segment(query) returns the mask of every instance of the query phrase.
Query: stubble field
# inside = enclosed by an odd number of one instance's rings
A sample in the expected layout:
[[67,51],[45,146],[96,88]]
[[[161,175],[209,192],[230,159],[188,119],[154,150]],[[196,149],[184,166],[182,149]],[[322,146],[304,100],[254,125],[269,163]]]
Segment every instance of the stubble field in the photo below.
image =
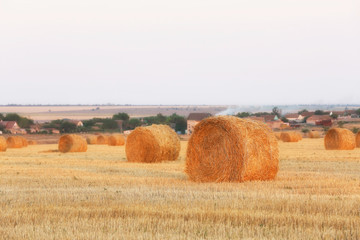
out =
[[324,151],[323,139],[305,139],[298,143],[279,143],[280,153],[280,170],[275,181],[263,182],[229,183],[191,183],[184,172],[186,147],[187,142],[182,140],[182,150],[178,161],[155,164],[127,163],[124,147],[113,147],[98,145],[90,145],[87,153],[74,153],[64,154],[48,151],[57,149],[57,145],[39,145],[21,149],[9,149],[4,153],[0,153],[0,239],[238,239],[242,238],[255,239],[360,239],[360,148],[353,151]]

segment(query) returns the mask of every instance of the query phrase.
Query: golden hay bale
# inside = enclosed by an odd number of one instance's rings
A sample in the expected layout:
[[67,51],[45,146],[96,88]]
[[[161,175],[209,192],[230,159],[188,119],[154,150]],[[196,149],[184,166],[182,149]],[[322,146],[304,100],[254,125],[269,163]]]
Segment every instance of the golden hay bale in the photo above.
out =
[[169,126],[163,125],[154,125],[146,127],[138,127],[128,135],[125,148],[127,158],[129,162],[144,162],[148,163],[159,162],[166,160],[172,161],[177,159],[179,155],[180,149],[180,141],[177,135]]
[[189,176],[192,181],[201,182],[239,182],[255,180],[267,180],[274,179],[278,171],[279,159],[278,143],[275,136],[269,127],[264,123],[248,119],[242,119],[231,116],[221,116],[219,117],[211,117],[204,120],[197,124],[189,140],[188,145],[185,171]]
[[116,134],[109,136],[108,141],[108,145],[111,146],[121,146],[125,145],[125,139],[123,135],[119,134]]
[[360,148],[360,133],[359,131],[356,135],[356,147],[359,148]]
[[354,135],[350,130],[341,128],[331,128],[327,133],[324,139],[324,142],[326,150],[352,150],[355,148],[356,144]]
[[309,131],[311,132],[307,132],[309,133],[307,134],[309,138],[320,138],[321,136],[320,137],[320,132],[316,131]]
[[281,140],[280,139],[281,132],[274,132],[274,134],[277,140]]
[[22,138],[18,136],[12,136],[8,137],[6,141],[7,143],[7,147],[10,148],[21,148],[23,147],[23,143],[24,143]]
[[38,144],[36,140],[29,140],[28,143],[28,145],[37,145]]
[[97,144],[97,136],[89,136],[87,137],[86,138],[87,144]]
[[98,135],[97,138],[97,144],[102,144],[100,145],[104,144],[108,144],[108,136],[104,135]]
[[5,152],[7,149],[7,143],[5,138],[1,136],[0,137],[0,152]]
[[28,142],[27,139],[21,136],[18,136],[21,138],[23,145],[23,147],[27,147],[28,146]]
[[302,139],[302,137],[300,133],[296,132],[282,132],[280,136],[280,139],[284,142],[297,142]]
[[59,140],[58,148],[60,152],[64,153],[69,152],[86,152],[87,150],[87,144],[86,139],[81,136],[73,134],[69,134],[61,137]]

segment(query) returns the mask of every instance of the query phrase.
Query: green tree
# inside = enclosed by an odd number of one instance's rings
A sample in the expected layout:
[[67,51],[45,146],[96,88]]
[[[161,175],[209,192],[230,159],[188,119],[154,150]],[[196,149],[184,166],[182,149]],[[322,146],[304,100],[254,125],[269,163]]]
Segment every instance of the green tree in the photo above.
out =
[[14,121],[18,122],[21,118],[21,116],[15,113],[10,113],[6,114],[6,115],[3,120],[6,121]]
[[128,114],[123,112],[121,113],[120,113],[113,115],[112,119],[115,120],[119,120],[128,121],[130,118]]
[[336,119],[338,118],[338,114],[335,113],[334,115],[334,112],[331,116],[331,118]]
[[281,110],[277,107],[274,107],[272,110],[272,114],[277,116],[279,119],[281,115]]
[[298,112],[298,114],[308,113],[307,112],[309,111],[306,109],[304,109]]
[[76,128],[77,128],[76,124],[66,121],[63,121],[61,124],[59,129],[61,133],[71,133],[76,132]]
[[102,128],[106,130],[106,129],[111,130],[109,129],[113,130],[118,128],[118,125],[116,121],[112,119],[108,118],[102,120],[103,123]]
[[282,116],[281,121],[288,123],[290,121],[285,117],[283,117]]
[[321,110],[317,110],[313,113],[316,115],[326,115],[327,113]]
[[3,120],[4,118],[4,116],[1,112],[0,114],[0,120]]
[[132,130],[136,128],[137,127],[142,125],[142,121],[141,123],[140,119],[136,118],[131,118],[128,123],[128,128]]
[[186,129],[187,129],[187,123],[186,119],[182,116],[180,116],[174,113],[175,114],[173,114],[167,118],[167,123],[174,123],[175,125],[175,131],[177,132],[179,131],[184,134]]
[[245,118],[250,116],[252,115],[248,112],[240,112],[235,115],[240,118]]

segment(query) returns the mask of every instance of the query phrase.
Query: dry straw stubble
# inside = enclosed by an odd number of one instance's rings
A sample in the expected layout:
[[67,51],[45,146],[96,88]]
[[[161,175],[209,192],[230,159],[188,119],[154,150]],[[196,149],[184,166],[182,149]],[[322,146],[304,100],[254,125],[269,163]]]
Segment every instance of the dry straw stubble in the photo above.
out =
[[132,131],[127,138],[125,148],[126,152],[127,160],[131,162],[145,162],[147,163],[160,162],[165,160],[172,161],[176,160],[178,158],[180,150],[180,141],[176,133],[169,126],[165,125],[153,125],[151,126],[143,127],[139,127]]
[[87,150],[87,144],[86,139],[81,136],[73,134],[69,134],[63,136],[59,139],[58,150],[63,153],[70,152],[86,152]]
[[324,139],[325,149],[328,150],[353,150],[356,146],[355,136],[354,135],[350,130],[342,128],[332,128],[327,132],[325,137]]
[[274,179],[278,171],[279,157],[278,144],[275,136],[269,127],[265,124],[257,121],[228,116],[206,118],[198,124],[189,140],[188,145],[185,171],[189,176],[192,181],[203,182],[240,182],[254,180],[269,180]]
[[121,146],[125,145],[125,139],[123,135],[119,134],[115,134],[108,137],[108,145],[111,146]]
[[1,136],[0,137],[0,152],[5,152],[7,149],[7,143],[5,138]]

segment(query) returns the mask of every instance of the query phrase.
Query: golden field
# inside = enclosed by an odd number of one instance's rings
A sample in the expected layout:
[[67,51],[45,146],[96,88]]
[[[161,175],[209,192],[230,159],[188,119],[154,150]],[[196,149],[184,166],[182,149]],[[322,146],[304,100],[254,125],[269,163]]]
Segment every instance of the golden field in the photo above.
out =
[[191,183],[184,172],[186,147],[187,142],[183,141],[179,161],[154,164],[127,163],[124,148],[100,145],[89,145],[87,153],[74,153],[64,154],[48,151],[57,149],[57,145],[40,145],[19,149],[9,149],[0,155],[0,239],[241,239],[360,239],[360,149],[349,151],[325,151],[322,139],[305,139],[297,143],[279,143],[280,153],[280,170],[275,181],[263,182],[229,183]]

